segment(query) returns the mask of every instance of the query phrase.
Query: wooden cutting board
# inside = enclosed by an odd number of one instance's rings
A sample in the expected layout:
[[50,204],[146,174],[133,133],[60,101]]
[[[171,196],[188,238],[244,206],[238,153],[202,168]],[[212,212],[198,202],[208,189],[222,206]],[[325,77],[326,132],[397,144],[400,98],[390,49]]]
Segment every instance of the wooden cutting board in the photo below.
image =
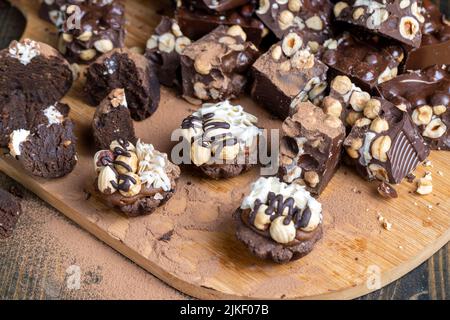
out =
[[[94,179],[92,163],[93,149],[89,131],[94,109],[84,103],[82,93],[83,79],[78,79],[64,101],[72,107],[71,116],[77,126],[79,162],[74,172],[65,178],[49,181],[27,176],[12,157],[3,157],[0,161],[0,169],[32,191],[89,232],[170,285],[192,296],[200,298],[297,299],[349,299],[366,294],[397,279],[419,265],[450,240],[450,175],[449,152],[434,152],[431,156],[433,167],[420,167],[416,175],[421,175],[426,170],[433,172],[434,193],[425,197],[414,194],[414,184],[406,182],[397,188],[400,198],[386,201],[376,194],[376,184],[367,183],[358,177],[348,168],[341,168],[319,200],[323,203],[325,235],[310,255],[298,261],[285,265],[278,265],[253,258],[235,238],[231,215],[259,173],[258,169],[236,178],[217,182],[201,178],[184,167],[178,191],[170,202],[150,216],[128,219],[106,208],[93,197],[89,197],[85,191]],[[136,124],[138,135],[166,153],[171,150],[170,134],[194,108],[176,96],[174,92],[163,87],[160,108],[150,119]],[[143,46],[159,20],[158,12],[165,5],[158,1],[126,1],[128,20],[127,47]],[[24,37],[46,42],[56,46],[56,33],[53,27],[36,16],[39,1],[17,0],[12,2],[22,10],[28,22]],[[267,128],[279,128],[281,123],[245,97],[235,102],[242,104],[246,110],[258,116],[261,125]],[[384,230],[377,218],[380,214],[393,224],[390,231]]]

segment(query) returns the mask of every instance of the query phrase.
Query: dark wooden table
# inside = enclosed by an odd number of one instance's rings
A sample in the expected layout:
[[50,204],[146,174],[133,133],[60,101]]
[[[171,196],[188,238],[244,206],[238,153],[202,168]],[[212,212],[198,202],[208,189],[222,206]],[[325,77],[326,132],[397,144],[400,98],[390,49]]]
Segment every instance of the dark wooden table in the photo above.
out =
[[[450,262],[449,258],[450,248],[448,244],[427,261],[411,272],[400,279],[380,290],[361,298],[370,300],[379,299],[439,299],[446,300],[450,298],[450,277],[449,270]],[[16,287],[13,283],[19,283],[28,281],[30,274],[26,273],[22,273],[15,269],[16,261],[17,257],[15,248],[8,248],[8,246],[14,246],[14,241],[11,244],[7,243],[3,246],[4,253],[0,252],[0,265],[7,265],[11,267],[2,270],[8,270],[8,275],[11,275],[12,279],[8,279],[6,274],[0,274],[0,299],[12,299],[17,296],[15,290],[6,290],[3,286]],[[0,0],[0,48],[4,48],[12,40],[20,38],[24,28],[25,20],[21,14],[13,8],[4,0]],[[37,268],[32,272],[34,277],[39,277],[39,273],[45,271]],[[36,259],[42,259],[42,255],[36,252]],[[443,1],[443,8],[448,7],[448,2]],[[13,249],[8,251],[12,253],[8,254],[6,249]]]

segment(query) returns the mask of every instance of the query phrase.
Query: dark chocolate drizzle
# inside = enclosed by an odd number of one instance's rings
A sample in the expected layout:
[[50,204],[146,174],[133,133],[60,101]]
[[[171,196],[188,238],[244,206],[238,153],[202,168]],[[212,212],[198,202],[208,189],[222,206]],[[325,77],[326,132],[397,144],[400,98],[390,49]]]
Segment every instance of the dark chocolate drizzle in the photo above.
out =
[[115,147],[113,151],[117,156],[122,155],[122,156],[131,157],[131,155],[129,151],[127,149],[129,146],[130,145],[128,141],[124,141],[124,140],[120,138],[116,141],[119,143],[120,147]]

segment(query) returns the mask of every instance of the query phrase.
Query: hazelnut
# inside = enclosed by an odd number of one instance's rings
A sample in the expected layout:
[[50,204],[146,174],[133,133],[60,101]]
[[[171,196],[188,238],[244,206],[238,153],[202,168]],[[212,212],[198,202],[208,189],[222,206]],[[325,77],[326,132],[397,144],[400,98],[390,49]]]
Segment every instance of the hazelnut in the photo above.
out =
[[276,61],[277,61],[281,58],[282,54],[282,50],[281,46],[278,45],[274,47],[271,54],[272,58]]
[[158,47],[158,36],[154,35],[152,35],[148,40],[146,44],[146,48],[150,50]]
[[360,112],[363,111],[367,103],[370,99],[370,94],[364,91],[354,91],[351,95],[350,99],[350,103],[354,111]]
[[342,104],[336,99],[332,97],[328,96],[323,99],[323,109],[326,114],[334,116],[340,118],[343,108],[342,109]]
[[363,7],[360,7],[356,8],[353,12],[352,16],[354,20],[358,20],[360,17],[364,15],[365,11]]
[[[129,172],[127,173],[119,176],[119,193],[125,197],[132,197],[140,193],[142,186],[141,180],[139,176],[138,175],[134,173]],[[121,190],[124,189],[126,190]]]
[[197,72],[202,75],[208,75],[210,72],[212,68],[212,64],[207,61],[200,56],[195,60],[194,65],[194,67]]
[[354,126],[358,127],[362,127],[369,126],[371,124],[371,120],[367,118],[363,117],[355,121]]
[[286,73],[290,71],[291,69],[291,62],[289,61],[285,61],[279,65],[279,69],[281,72],[285,72]]
[[86,42],[90,40],[93,34],[92,31],[88,31],[90,30],[86,31],[85,31],[76,38],[81,41]]
[[178,37],[182,37],[183,35],[183,34],[178,23],[173,23],[171,27],[171,30],[174,36],[178,38]]
[[438,105],[433,107],[433,112],[434,114],[439,116],[440,115],[441,115],[447,111],[447,110],[446,106],[442,105]]
[[327,87],[327,82],[323,82],[314,86],[314,87],[308,94],[309,98],[311,101],[318,97],[324,93]]
[[159,42],[158,47],[159,51],[167,53],[171,53],[175,48],[175,40],[176,42],[175,36],[171,33],[165,33],[159,37]]
[[114,46],[111,40],[107,39],[103,39],[95,41],[94,46],[97,50],[98,51],[102,53],[105,53],[110,51],[113,50]]
[[410,0],[401,0],[399,6],[402,9],[404,9],[410,5]]
[[294,16],[293,13],[288,10],[285,10],[281,12],[278,18],[278,20],[279,26],[281,30],[285,30],[292,26],[294,20]]
[[138,159],[137,155],[133,152],[129,152],[130,156],[120,155],[116,158],[114,164],[115,168],[119,174],[124,174],[130,172],[134,173],[137,172],[138,168]]
[[273,220],[270,226],[270,235],[273,240],[281,244],[287,244],[295,240],[296,234],[296,229],[293,221],[292,220],[286,225],[283,221],[287,218],[283,216],[280,216]]
[[396,105],[394,106],[400,110],[400,111],[407,112],[407,108],[406,104],[402,103]]
[[209,98],[208,92],[207,92],[205,84],[201,82],[195,82],[193,86],[195,96],[200,99],[203,100],[208,100]]
[[115,152],[116,149],[124,149],[127,151],[135,152],[135,147],[131,142],[127,142],[123,144],[116,140],[115,140],[111,142],[110,146],[110,150],[114,152]]
[[423,136],[433,139],[436,139],[441,137],[446,133],[447,129],[447,127],[440,118],[435,118],[428,124],[423,132]]
[[386,120],[379,117],[376,117],[372,122],[370,128],[370,130],[375,132],[377,133],[381,133],[388,130],[389,129],[389,125],[387,121]]
[[319,16],[315,15],[306,20],[305,23],[308,28],[314,30],[319,31],[323,29],[323,23]]
[[263,204],[259,208],[255,216],[254,225],[258,230],[262,230],[263,231],[268,229],[271,223],[271,216],[265,213],[266,209],[267,211],[268,206]]
[[94,163],[95,171],[98,173],[104,166],[111,165],[115,159],[115,156],[113,152],[109,150],[99,150],[94,156]]
[[366,104],[364,110],[364,116],[370,119],[375,119],[379,114],[381,110],[381,103],[379,100],[375,99],[370,99]]
[[307,45],[311,52],[312,53],[314,54],[318,52],[320,48],[320,44],[316,41],[308,41]]
[[[316,172],[312,171],[307,171],[309,172],[305,172],[304,177],[305,182],[312,188],[316,188],[320,181],[319,175]],[[335,117],[334,119],[336,119]]]
[[194,142],[191,147],[191,159],[193,163],[197,166],[200,166],[208,162],[211,158],[211,150],[209,144],[205,143],[200,139],[199,139],[195,141]]
[[297,51],[291,61],[293,67],[300,70],[304,70],[311,69],[314,65],[315,64],[314,55],[309,52],[309,50],[305,49],[303,50]]
[[301,10],[302,4],[300,0],[289,0],[288,3],[288,9],[293,12],[299,12]]
[[425,22],[425,18],[421,13],[421,7],[420,9],[417,2],[413,2],[411,6],[411,12],[414,16],[420,23],[424,23]]
[[417,186],[416,193],[420,194],[421,195],[427,195],[432,193],[433,189],[432,180],[428,179],[425,177],[417,180]]
[[228,46],[229,48],[230,49],[234,51],[244,51],[245,48],[243,44],[232,44]]
[[430,106],[426,105],[420,107],[415,109],[412,114],[412,118],[414,123],[417,125],[425,125],[429,124],[432,119],[433,114],[433,110]]
[[342,10],[348,7],[348,4],[346,2],[342,2],[342,1],[335,4],[333,10],[335,17],[339,17],[340,13],[341,15]]
[[64,41],[69,43],[73,41],[73,35],[67,33],[63,33],[62,36],[62,37]]
[[270,8],[271,4],[269,0],[260,0],[259,3],[259,7],[257,11],[255,12],[258,14],[264,14],[268,12]]
[[324,123],[329,127],[334,128],[338,128],[342,126],[342,122],[340,119],[340,118],[330,115],[327,115],[326,120],[325,118]]
[[109,166],[105,166],[100,169],[100,170],[97,182],[97,186],[99,191],[104,194],[112,194],[118,190],[114,187],[118,185],[117,184],[118,177],[117,176],[113,169]]
[[386,9],[380,8],[376,8],[372,14],[368,17],[366,24],[367,28],[372,29],[378,28],[378,27],[388,19],[389,15],[388,11]]
[[391,138],[388,136],[380,136],[372,143],[371,150],[372,156],[376,159],[382,162],[386,162],[387,160],[387,153],[391,147],[391,142],[392,144]]
[[228,161],[234,160],[238,155],[240,151],[240,147],[238,142],[232,145],[223,145],[219,143],[214,146],[212,150],[215,157],[217,159]]
[[399,28],[400,35],[404,38],[409,40],[413,40],[418,32],[420,31],[420,27],[418,22],[415,18],[407,16],[406,17],[402,17],[400,21]]
[[386,69],[382,72],[378,78],[378,83],[380,84],[382,83],[390,80],[397,76],[398,72],[398,68],[396,67],[392,68],[386,67]]
[[350,126],[353,126],[357,120],[363,117],[362,112],[350,111],[347,116],[346,119],[346,124]]
[[227,45],[227,46],[236,44],[236,42],[235,38],[228,36],[224,36],[220,38],[219,39],[219,43]]
[[356,138],[352,140],[350,146],[349,145],[346,149],[347,153],[350,157],[354,159],[358,159],[359,158],[359,154],[358,152],[361,148],[363,145],[363,140],[360,138]]
[[245,32],[244,31],[241,26],[237,25],[233,25],[228,29],[227,34],[233,37],[241,37],[242,40],[245,41],[247,40],[247,36]]
[[97,53],[95,49],[85,49],[87,50],[82,50],[80,53],[80,59],[84,60],[82,61],[87,61],[91,60],[95,57]]
[[297,34],[293,32],[292,32],[287,35],[284,38],[282,42],[282,49],[285,55],[289,57],[290,57],[296,53],[301,47],[303,43],[302,38]]
[[385,168],[384,168],[377,164],[370,164],[368,168],[372,176],[381,181],[389,181],[388,174]]
[[337,76],[332,80],[331,84],[331,88],[341,95],[344,95],[349,92],[352,88],[352,83],[350,79],[346,76]]

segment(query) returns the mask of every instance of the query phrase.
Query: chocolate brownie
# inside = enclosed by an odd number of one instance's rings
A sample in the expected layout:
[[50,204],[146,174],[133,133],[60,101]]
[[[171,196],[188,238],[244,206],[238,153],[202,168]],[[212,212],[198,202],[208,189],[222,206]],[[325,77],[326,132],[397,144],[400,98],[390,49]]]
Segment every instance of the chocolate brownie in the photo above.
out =
[[250,169],[254,163],[257,138],[261,133],[261,129],[256,127],[257,117],[245,112],[241,106],[237,105],[232,105],[227,101],[216,104],[206,104],[201,108],[190,116],[183,120],[181,127],[181,134],[187,144],[187,148],[190,155],[185,164],[192,164],[197,167],[205,174],[210,177],[215,179],[230,178],[238,175]]
[[292,117],[288,117],[283,123],[282,130],[282,137],[280,147],[280,176],[281,180],[287,183],[299,183],[304,185],[308,191],[316,195],[320,195],[334,175],[338,167],[342,149],[342,145],[345,137],[345,127],[340,119],[331,115],[325,114],[321,108],[315,106],[309,102],[299,103],[296,113]]
[[0,147],[4,148],[8,146],[10,134],[15,130],[25,127],[28,128],[29,118],[29,114],[26,104],[23,100],[16,96],[11,96],[6,98],[6,102],[5,100],[0,107]]
[[119,1],[104,0],[98,1],[88,0],[90,1],[79,1],[75,4],[64,6],[65,13],[65,17],[59,42],[59,50],[70,62],[83,63],[89,63],[102,54],[110,51],[114,49],[123,47],[126,31],[125,26],[125,12],[123,4]]
[[112,142],[109,149],[98,151],[94,157],[94,164],[97,176],[95,180],[95,193],[99,199],[109,206],[118,209],[127,216],[134,217],[152,213],[157,207],[161,206],[171,198],[176,189],[176,183],[181,173],[179,167],[170,162],[167,158],[167,155],[154,149],[153,145],[143,143],[139,139],[135,145],[130,142],[119,139]]
[[101,56],[88,67],[86,74],[86,83],[84,88],[88,101],[93,105],[98,105],[113,89],[122,88],[125,90],[126,98],[131,115],[134,120],[139,121],[143,120],[149,117],[157,110],[160,99],[160,85],[154,68],[148,60],[144,56],[125,48],[120,49],[115,49]]
[[114,89],[101,103],[97,108],[93,118],[92,127],[95,144],[97,149],[108,149],[111,143],[115,140],[121,139],[135,143],[136,141],[135,133],[133,123],[127,104],[125,93],[123,89]]
[[210,101],[217,102],[237,97],[242,93],[247,82],[248,71],[250,67],[259,55],[258,49],[250,42],[246,42],[247,36],[241,27],[236,25],[231,27],[220,26],[212,32],[199,40],[186,47],[182,53],[181,58],[182,75],[183,97],[191,103],[199,104],[203,101]]
[[145,56],[154,64],[161,84],[170,87],[174,86],[179,87],[181,86],[181,74],[180,55],[185,47],[191,44],[191,40],[183,35],[177,22],[173,19],[164,16],[155,30],[155,32],[147,42]]
[[18,221],[19,217],[22,213],[21,203],[19,199],[10,193],[0,188],[0,239],[4,239],[12,235]]
[[10,154],[18,159],[26,171],[31,174],[40,177],[49,179],[62,177],[72,172],[77,162],[76,149],[76,138],[73,131],[74,125],[72,121],[67,118],[69,111],[68,105],[58,103],[49,107],[36,114],[29,129],[21,129],[15,130],[11,133],[9,145]]
[[28,108],[44,108],[58,101],[67,93],[71,86],[73,81],[73,77],[72,72],[68,63],[55,49],[43,43],[27,39],[20,42],[13,41],[8,48],[0,51],[0,109],[10,101],[19,101],[16,99],[21,99]]
[[270,259],[277,263],[285,263],[299,259],[311,252],[316,242],[322,238],[322,205],[308,193],[304,187],[297,184],[286,184],[273,177],[269,178],[261,178],[254,183],[250,193],[243,201],[241,207],[235,212],[235,218],[237,223],[236,236],[249,250],[253,254],[262,259]]

